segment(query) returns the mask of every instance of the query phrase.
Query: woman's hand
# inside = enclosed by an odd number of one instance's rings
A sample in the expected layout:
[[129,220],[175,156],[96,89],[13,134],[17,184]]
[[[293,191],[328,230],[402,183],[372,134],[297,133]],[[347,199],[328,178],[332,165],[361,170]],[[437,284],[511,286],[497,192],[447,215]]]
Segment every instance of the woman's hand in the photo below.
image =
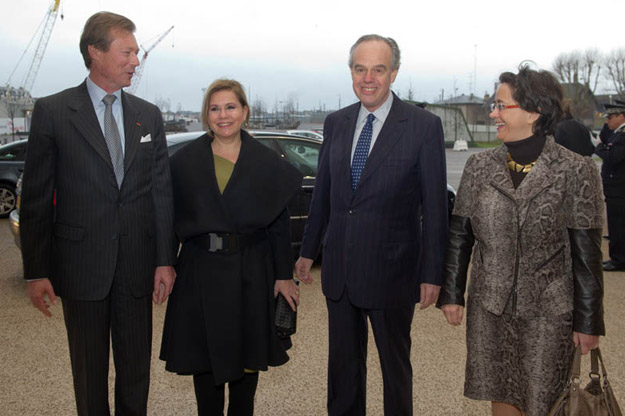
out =
[[283,295],[291,307],[292,310],[295,311],[299,305],[299,289],[292,278],[287,280],[276,280],[274,287],[274,297],[277,297],[279,293]]
[[460,305],[450,304],[446,304],[441,307],[444,314],[448,323],[455,326],[460,325],[462,321],[464,307]]
[[594,335],[590,335],[577,332],[573,331],[573,341],[576,348],[580,343],[582,350],[582,354],[587,354],[591,350],[597,348],[599,343],[599,336]]

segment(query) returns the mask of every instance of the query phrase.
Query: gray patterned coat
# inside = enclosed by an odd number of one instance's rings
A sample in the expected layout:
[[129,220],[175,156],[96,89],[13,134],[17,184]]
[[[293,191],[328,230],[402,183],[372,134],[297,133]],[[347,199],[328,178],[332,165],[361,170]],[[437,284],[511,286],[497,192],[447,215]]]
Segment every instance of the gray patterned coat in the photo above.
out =
[[[602,287],[602,275],[585,273],[592,281],[583,284],[594,288],[591,301],[574,299],[578,285],[574,278],[569,230],[601,229],[603,225],[603,204],[601,182],[596,165],[591,158],[578,155],[557,144],[549,137],[533,169],[515,190],[506,165],[507,148],[505,144],[471,156],[465,166],[453,215],[469,218],[476,243],[467,245],[467,260],[473,247],[473,258],[469,296],[490,312],[501,316],[509,299],[517,298],[513,303],[514,313],[524,317],[557,315],[572,311],[578,305],[601,305]],[[574,330],[603,327],[602,310],[574,312]],[[455,291],[454,285],[444,284],[438,304],[464,304],[464,283]],[[456,277],[445,276],[448,282]]]

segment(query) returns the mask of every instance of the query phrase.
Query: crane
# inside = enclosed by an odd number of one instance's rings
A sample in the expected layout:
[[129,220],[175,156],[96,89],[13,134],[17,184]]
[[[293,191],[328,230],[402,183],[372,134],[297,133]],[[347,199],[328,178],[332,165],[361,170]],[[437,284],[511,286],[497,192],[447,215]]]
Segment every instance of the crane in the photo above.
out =
[[[22,87],[27,91],[30,92],[32,88],[51,35],[53,29],[55,24],[59,9],[60,4],[60,0],[54,0],[50,8],[44,18],[44,23],[42,33],[37,46],[25,80]],[[63,19],[63,14],[61,14],[61,19]]]
[[173,30],[174,26],[172,26],[158,37],[156,41],[150,46],[146,50],[141,44],[141,48],[145,51],[141,59],[140,65],[135,69],[135,73],[130,85],[126,91],[132,94],[135,94],[141,79],[148,55],[168,34]]

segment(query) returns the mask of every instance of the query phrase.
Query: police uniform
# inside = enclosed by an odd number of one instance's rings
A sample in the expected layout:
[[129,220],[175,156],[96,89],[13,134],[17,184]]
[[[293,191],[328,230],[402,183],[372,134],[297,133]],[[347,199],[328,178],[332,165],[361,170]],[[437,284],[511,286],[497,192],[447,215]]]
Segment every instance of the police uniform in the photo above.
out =
[[[600,136],[601,140],[594,152],[603,159],[601,173],[607,210],[608,230],[610,238],[609,245],[610,260],[604,263],[604,270],[609,271],[625,270],[625,122],[611,132],[605,125]],[[619,102],[615,104],[606,104],[605,117],[615,114],[625,114],[625,103]]]

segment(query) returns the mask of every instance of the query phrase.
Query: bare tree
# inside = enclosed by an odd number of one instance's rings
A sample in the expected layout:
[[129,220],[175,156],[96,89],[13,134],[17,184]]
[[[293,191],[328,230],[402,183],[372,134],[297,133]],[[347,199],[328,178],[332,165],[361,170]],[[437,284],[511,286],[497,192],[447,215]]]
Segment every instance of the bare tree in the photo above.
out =
[[252,111],[250,123],[250,128],[264,128],[265,124],[266,114],[267,108],[262,98],[256,98],[252,105]]
[[559,79],[564,85],[565,94],[571,101],[570,105],[573,114],[578,117],[586,117],[592,114],[594,110],[594,101],[593,97],[599,83],[603,59],[599,50],[595,48],[591,48],[584,51],[574,51],[558,55],[553,64],[553,71]]
[[604,58],[604,65],[606,69],[605,77],[610,82],[621,99],[625,98],[625,48],[619,48],[614,50]]

